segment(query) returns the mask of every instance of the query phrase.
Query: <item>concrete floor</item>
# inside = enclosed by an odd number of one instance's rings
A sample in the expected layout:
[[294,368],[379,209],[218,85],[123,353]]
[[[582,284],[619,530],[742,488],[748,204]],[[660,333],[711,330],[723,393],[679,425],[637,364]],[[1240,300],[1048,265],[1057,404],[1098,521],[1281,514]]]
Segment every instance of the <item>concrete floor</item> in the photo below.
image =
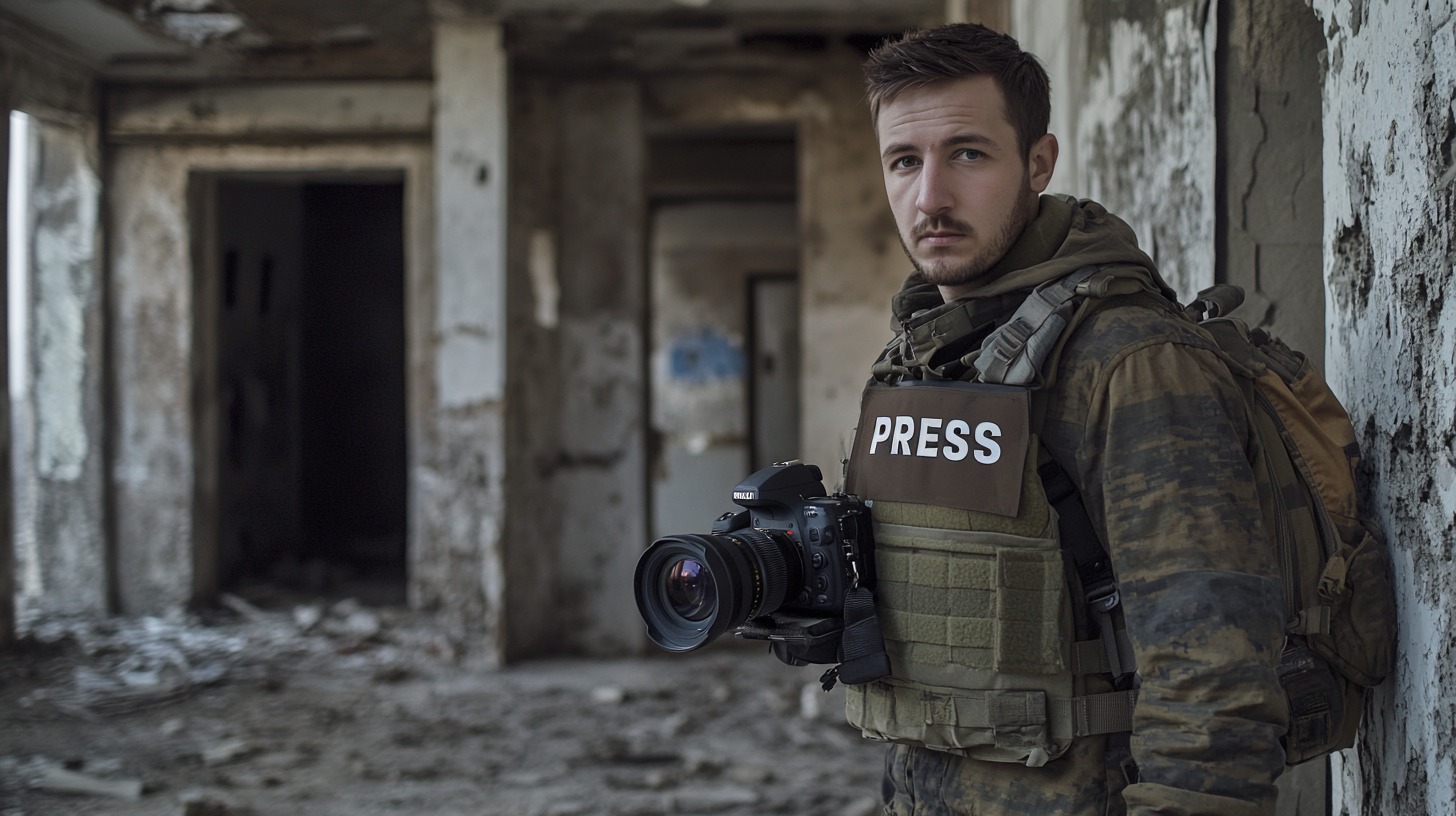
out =
[[[875,813],[882,749],[857,737],[842,721],[840,695],[818,691],[816,668],[792,669],[745,645],[719,644],[695,655],[615,660],[551,660],[498,670],[481,664],[469,643],[397,609],[299,603],[268,612],[234,602],[238,610],[200,619],[53,620],[35,625],[21,651],[0,664],[0,814],[52,816],[80,813],[134,816],[312,814],[450,814],[536,816],[583,814],[818,814],[864,816]],[[70,783],[99,789],[83,794],[53,791]]]

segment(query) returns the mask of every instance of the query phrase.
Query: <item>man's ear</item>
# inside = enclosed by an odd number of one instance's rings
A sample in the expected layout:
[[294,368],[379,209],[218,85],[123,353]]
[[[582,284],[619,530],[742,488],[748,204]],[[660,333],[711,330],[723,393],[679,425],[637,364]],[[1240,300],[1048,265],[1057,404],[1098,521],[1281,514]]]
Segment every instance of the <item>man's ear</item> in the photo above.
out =
[[1029,153],[1027,167],[1031,190],[1039,194],[1045,191],[1051,182],[1059,152],[1059,146],[1055,136],[1047,133],[1034,142]]

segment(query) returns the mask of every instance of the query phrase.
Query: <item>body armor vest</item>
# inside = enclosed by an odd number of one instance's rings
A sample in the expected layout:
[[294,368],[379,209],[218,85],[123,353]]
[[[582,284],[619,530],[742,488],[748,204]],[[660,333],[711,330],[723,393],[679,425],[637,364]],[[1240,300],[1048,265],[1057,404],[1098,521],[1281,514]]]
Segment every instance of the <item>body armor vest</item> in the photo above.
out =
[[1068,581],[1056,512],[1038,475],[1038,444],[1030,426],[1027,389],[982,384],[908,381],[894,387],[872,382],[866,390],[857,438],[849,464],[847,490],[872,503],[877,567],[876,594],[892,675],[881,680],[847,688],[847,719],[868,737],[923,746],[979,759],[1040,765],[1064,753],[1077,736],[1130,730],[1134,691],[1086,694],[1084,676],[1108,672],[1111,664],[1103,639],[1077,641],[1072,604],[1083,602],[1081,587]]
[[[875,366],[875,378],[865,391],[845,489],[873,506],[877,576],[875,590],[892,676],[846,689],[846,717],[868,737],[930,748],[973,758],[1038,766],[1064,754],[1076,737],[1130,731],[1136,691],[1087,691],[1090,676],[1131,676],[1131,648],[1109,614],[1119,603],[1110,571],[1106,587],[1087,586],[1086,557],[1064,551],[1058,507],[1067,507],[1060,495],[1049,500],[1044,460],[1031,417],[1031,386],[1041,386],[1041,368],[1060,346],[1056,341],[1038,343],[1038,335],[1057,334],[1074,318],[1063,306],[1078,287],[1108,279],[1090,267],[1036,292],[1013,320],[976,351],[937,369],[913,371],[903,361],[940,356],[970,324],[953,308],[907,329]],[[1078,639],[1074,612],[1090,608],[1102,637]],[[954,382],[977,371],[982,383]],[[985,379],[1017,385],[986,385]]]

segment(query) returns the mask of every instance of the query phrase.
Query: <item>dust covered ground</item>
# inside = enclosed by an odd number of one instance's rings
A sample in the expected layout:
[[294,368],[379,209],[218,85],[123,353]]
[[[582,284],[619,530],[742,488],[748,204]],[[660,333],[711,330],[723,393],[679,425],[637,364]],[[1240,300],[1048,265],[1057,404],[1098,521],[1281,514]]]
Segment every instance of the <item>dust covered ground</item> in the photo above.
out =
[[840,691],[824,695],[816,681],[821,668],[788,668],[750,645],[711,647],[694,655],[622,660],[551,659],[497,670],[483,664],[467,642],[445,635],[427,619],[395,608],[367,608],[353,602],[293,604],[263,609],[233,597],[230,610],[202,617],[30,620],[18,650],[0,654],[0,816],[83,814],[170,816],[453,814],[473,816],[573,816],[577,814],[786,814],[856,816],[875,814],[883,748],[844,725]]

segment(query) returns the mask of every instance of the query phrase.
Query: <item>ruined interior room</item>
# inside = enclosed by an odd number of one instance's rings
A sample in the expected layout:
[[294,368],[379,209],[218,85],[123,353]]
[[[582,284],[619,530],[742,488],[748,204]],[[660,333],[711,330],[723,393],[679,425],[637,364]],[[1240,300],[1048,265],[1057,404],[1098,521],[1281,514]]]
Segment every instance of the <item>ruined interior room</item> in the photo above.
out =
[[796,458],[840,479],[868,366],[890,337],[888,302],[909,271],[886,200],[859,64],[885,36],[947,21],[975,21],[1015,35],[1046,64],[1061,150],[1053,191],[1094,198],[1124,214],[1182,298],[1218,281],[1244,286],[1248,321],[1311,353],[1357,417],[1375,509],[1396,542],[1407,656],[1358,749],[1285,777],[1279,815],[1442,812],[1452,706],[1434,701],[1436,732],[1404,715],[1405,700],[1442,701],[1448,652],[1415,656],[1416,631],[1449,641],[1451,384],[1451,278],[1455,34],[1449,5],[1326,0],[1162,0],[1146,4],[988,0],[0,0],[0,177],[6,189],[0,472],[0,814],[525,814],[876,814],[884,751],[844,723],[842,692],[821,693],[818,668],[791,669],[732,637],[692,655],[669,655],[649,643],[632,594],[637,558],[654,538],[709,529],[745,475]]

